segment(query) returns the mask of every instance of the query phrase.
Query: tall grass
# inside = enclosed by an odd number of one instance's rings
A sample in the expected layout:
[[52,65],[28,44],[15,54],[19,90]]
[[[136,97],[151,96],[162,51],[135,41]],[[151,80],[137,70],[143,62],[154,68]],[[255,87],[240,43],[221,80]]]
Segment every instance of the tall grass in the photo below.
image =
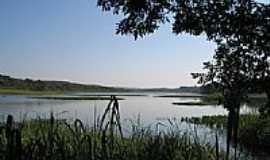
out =
[[[239,128],[238,136],[240,144],[252,153],[257,155],[262,153],[263,152],[269,155],[270,155],[270,118],[266,118],[259,116],[261,115],[253,114],[243,114],[245,115],[240,115]],[[213,129],[217,129],[225,133],[227,126],[227,116],[222,115],[219,115],[215,116],[204,116],[200,118],[198,117],[187,118],[183,118],[182,121],[185,121],[190,123],[202,125],[206,125],[208,127]]]
[[[228,119],[226,115],[215,115],[211,116],[196,117],[186,118],[182,118],[182,121],[184,121],[195,124],[200,124],[205,125],[211,128],[215,128],[222,129],[228,128],[227,127],[228,122],[227,124]],[[256,114],[242,114],[244,115],[240,115],[239,128],[244,128],[248,125],[252,124],[257,121],[259,120],[260,116]]]
[[83,160],[214,160],[223,159],[223,154],[219,151],[218,146],[214,147],[207,143],[203,143],[195,136],[191,137],[189,132],[184,132],[180,130],[175,130],[169,129],[166,131],[154,131],[148,128],[144,128],[139,126],[134,123],[130,126],[132,131],[129,135],[123,136],[122,129],[120,122],[120,118],[119,103],[115,97],[111,97],[111,100],[102,117],[95,120],[94,126],[90,127],[86,127],[78,118],[72,123],[68,123],[64,120],[56,120],[52,113],[49,119],[41,119],[29,120],[19,123],[15,123],[12,116],[8,116],[6,123],[1,124],[0,131],[0,159],[7,160]]

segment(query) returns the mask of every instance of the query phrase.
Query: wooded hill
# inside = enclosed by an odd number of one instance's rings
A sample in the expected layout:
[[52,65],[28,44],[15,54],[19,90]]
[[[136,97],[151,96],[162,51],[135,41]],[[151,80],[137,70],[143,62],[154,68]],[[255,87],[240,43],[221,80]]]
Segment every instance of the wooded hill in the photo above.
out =
[[51,81],[37,80],[27,79],[29,78],[23,79],[15,78],[5,75],[0,74],[0,89],[11,90],[22,90],[43,92],[175,92],[193,92],[198,93],[207,91],[209,90],[203,87],[190,87],[168,88],[143,88],[145,89],[139,88],[128,88],[114,87],[110,87],[98,85],[90,85],[75,83],[70,82],[66,81]]
[[40,91],[69,91],[94,92],[119,91],[125,91],[125,89],[124,88],[120,88],[108,87],[97,85],[87,85],[75,83],[73,83],[65,81],[45,81],[41,80],[23,79],[19,79],[4,75],[0,75],[0,89],[12,89],[21,90]]

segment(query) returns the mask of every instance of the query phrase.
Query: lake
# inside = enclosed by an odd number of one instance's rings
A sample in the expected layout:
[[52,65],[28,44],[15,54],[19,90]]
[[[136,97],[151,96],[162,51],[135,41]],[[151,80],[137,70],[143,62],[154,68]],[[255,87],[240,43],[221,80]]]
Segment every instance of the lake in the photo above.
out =
[[[184,106],[173,105],[174,102],[190,102],[199,101],[199,98],[194,98],[188,96],[198,96],[197,94],[185,93],[177,94],[179,95],[188,97],[156,97],[163,95],[169,95],[172,93],[87,93],[83,93],[84,95],[97,96],[120,95],[117,97],[125,99],[119,101],[122,122],[128,119],[136,120],[139,115],[143,124],[150,124],[170,118],[175,118],[179,119],[183,117],[190,117],[194,116],[198,117],[206,115],[223,115],[228,113],[222,106],[209,105],[203,106],[196,106],[182,105]],[[42,118],[47,118],[52,110],[57,118],[73,119],[78,118],[87,123],[92,123],[94,119],[94,111],[96,108],[97,115],[102,115],[109,101],[107,100],[59,100],[37,99],[33,99],[27,96],[6,96],[2,95],[0,98],[0,116],[2,121],[9,113],[13,115],[17,121],[19,121],[25,118],[34,118],[38,116]],[[242,113],[253,112],[254,109],[244,105],[241,110]],[[75,95],[82,95],[82,93],[78,93]]]

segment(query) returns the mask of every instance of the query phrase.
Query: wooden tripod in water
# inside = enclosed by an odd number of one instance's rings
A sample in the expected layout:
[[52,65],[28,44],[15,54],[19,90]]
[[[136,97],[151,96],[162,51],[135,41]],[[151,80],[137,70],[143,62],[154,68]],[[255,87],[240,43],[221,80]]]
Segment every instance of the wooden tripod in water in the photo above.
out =
[[[115,128],[116,127],[117,127],[119,132],[122,138],[123,136],[122,129],[120,119],[120,111],[118,99],[117,100],[116,96],[112,95],[109,103],[105,110],[103,115],[102,116],[100,124],[100,131],[107,132],[109,130],[111,135],[113,135]],[[106,120],[107,118],[107,122]]]

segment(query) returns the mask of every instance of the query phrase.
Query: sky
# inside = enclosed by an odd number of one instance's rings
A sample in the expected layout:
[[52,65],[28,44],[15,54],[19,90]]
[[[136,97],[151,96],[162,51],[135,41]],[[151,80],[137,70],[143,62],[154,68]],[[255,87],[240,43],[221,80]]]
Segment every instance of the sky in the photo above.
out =
[[[96,0],[0,0],[0,74],[4,74],[19,78],[27,78],[47,80],[65,80],[87,84],[97,84],[109,86],[134,87],[142,87],[146,88],[159,87],[168,87],[172,88],[182,86],[191,86],[196,85],[196,81],[191,78],[190,73],[195,72],[201,72],[203,67],[202,63],[211,59],[214,53],[215,45],[214,43],[207,41],[205,37],[196,37],[185,34],[182,34],[177,36],[171,33],[171,25],[163,25],[156,33],[135,41],[132,36],[121,36],[115,34],[116,24],[122,18],[113,15],[109,12],[103,12],[96,5]],[[270,0],[263,0],[269,4]]]

